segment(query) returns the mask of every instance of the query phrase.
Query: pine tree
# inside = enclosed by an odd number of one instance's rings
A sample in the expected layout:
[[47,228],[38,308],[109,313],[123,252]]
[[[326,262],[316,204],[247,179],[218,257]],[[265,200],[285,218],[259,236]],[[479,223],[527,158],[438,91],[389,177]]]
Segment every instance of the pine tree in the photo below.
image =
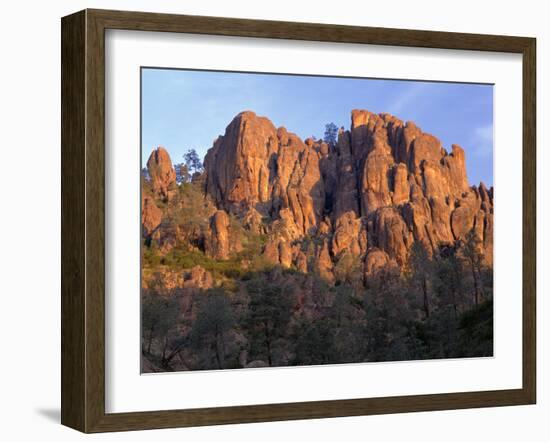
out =
[[332,122],[325,125],[325,131],[323,140],[328,144],[335,146],[337,142],[338,131],[338,127]]

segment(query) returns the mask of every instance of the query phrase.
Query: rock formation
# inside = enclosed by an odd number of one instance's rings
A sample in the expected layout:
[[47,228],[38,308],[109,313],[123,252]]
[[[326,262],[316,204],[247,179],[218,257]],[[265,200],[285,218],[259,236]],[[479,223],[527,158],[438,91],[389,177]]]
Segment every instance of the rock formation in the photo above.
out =
[[147,167],[153,192],[157,195],[165,199],[169,198],[176,185],[176,173],[172,164],[172,162],[168,153],[164,148],[160,146],[152,152],[147,163]]
[[210,230],[205,242],[205,250],[207,255],[215,259],[228,259],[230,250],[229,225],[229,218],[226,212],[222,210],[218,210],[210,219]]
[[[421,242],[431,255],[444,246],[460,246],[472,231],[480,242],[485,262],[492,265],[493,191],[482,183],[477,187],[468,185],[464,149],[454,144],[449,153],[435,136],[425,133],[412,122],[404,122],[389,114],[377,114],[364,110],[352,110],[350,130],[340,129],[337,141],[333,146],[311,138],[304,140],[282,127],[276,128],[270,120],[248,111],[237,114],[205,156],[204,193],[218,209],[208,222],[208,231],[204,233],[204,250],[207,256],[222,260],[228,259],[240,246],[229,227],[229,216],[235,217],[250,233],[266,235],[267,241],[263,250],[264,257],[272,263],[304,271],[313,270],[330,282],[334,282],[334,269],[342,255],[352,256],[360,262],[367,277],[383,267],[403,268],[414,241]],[[161,147],[152,153],[148,163],[152,192],[159,198],[169,200],[175,181],[175,174],[168,153]],[[143,200],[142,220],[145,234],[150,235],[160,223],[158,209],[150,197]]]
[[205,157],[206,189],[219,207],[231,213],[242,216],[254,210],[265,216],[278,216],[281,209],[286,209],[291,216],[286,219],[292,222],[290,227],[301,236],[314,232],[322,214],[325,202],[325,192],[319,164],[320,156],[311,139],[307,144],[294,134],[288,132],[283,128],[276,129],[267,118],[257,116],[252,112],[242,112],[228,126],[224,136],[219,137]]
[[200,266],[198,265],[183,273],[183,282],[181,285],[182,287],[187,288],[207,289],[212,288],[214,284],[212,275]]
[[[464,150],[455,144],[448,153],[435,136],[423,132],[412,122],[405,123],[389,114],[376,114],[363,110],[353,110],[350,131],[341,130],[335,147],[312,139],[304,141],[284,128],[277,128],[267,119],[250,112],[242,112],[231,122],[224,135],[218,138],[206,158],[206,190],[220,208],[242,217],[250,216],[250,212],[258,212],[269,219],[272,224],[281,226],[285,239],[295,241],[309,235],[315,235],[329,239],[316,254],[318,270],[327,275],[335,258],[345,249],[365,260],[370,247],[377,248],[376,262],[381,262],[380,252],[385,252],[389,260],[403,266],[413,241],[421,241],[432,254],[442,245],[464,239],[473,228],[484,246],[485,258],[492,261],[492,192],[482,184],[478,187],[468,185]],[[266,247],[267,257],[280,264],[279,243]]]
[[162,220],[162,212],[157,206],[153,197],[143,194],[142,197],[142,215],[143,237],[147,238],[151,237],[157,228],[160,224]]

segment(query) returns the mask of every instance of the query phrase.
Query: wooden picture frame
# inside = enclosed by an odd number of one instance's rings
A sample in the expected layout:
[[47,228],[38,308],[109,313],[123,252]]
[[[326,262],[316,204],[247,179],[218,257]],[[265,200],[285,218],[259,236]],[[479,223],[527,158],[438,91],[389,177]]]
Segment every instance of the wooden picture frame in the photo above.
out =
[[[534,404],[536,399],[536,60],[536,41],[532,38],[302,23],[99,10],[85,10],[62,18],[62,405],[61,416],[62,424],[84,432],[97,432],[333,417],[528,404]],[[521,54],[523,61],[523,304],[523,386],[518,389],[306,402],[108,414],[105,410],[105,119],[105,29],[116,29],[316,41],[514,53]]]

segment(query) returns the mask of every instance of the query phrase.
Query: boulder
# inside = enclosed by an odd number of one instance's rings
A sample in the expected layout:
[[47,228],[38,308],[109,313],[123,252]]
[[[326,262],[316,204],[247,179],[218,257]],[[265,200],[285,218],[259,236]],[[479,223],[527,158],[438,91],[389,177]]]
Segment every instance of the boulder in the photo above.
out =
[[315,260],[314,269],[325,281],[332,284],[334,281],[334,276],[333,271],[334,265],[330,253],[328,241],[325,240],[322,245],[318,247],[316,256]]
[[397,266],[396,262],[391,260],[386,252],[377,248],[371,248],[367,253],[365,258],[364,267],[364,273],[367,280],[371,277],[375,276],[381,272],[384,271],[394,270]]
[[164,199],[168,199],[173,195],[176,188],[176,174],[170,157],[167,151],[159,145],[151,154],[147,162],[147,166],[151,187],[155,195],[159,196]]
[[396,261],[399,265],[403,265],[407,261],[408,252],[413,242],[413,236],[407,225],[396,208],[390,207],[385,207],[376,211],[374,226],[374,235],[376,236],[378,248],[385,251],[390,259]]
[[154,200],[151,196],[143,195],[142,198],[142,210],[141,214],[142,220],[143,236],[147,238],[150,237],[160,224],[162,220],[162,212],[157,206]]
[[229,257],[230,251],[229,224],[229,218],[227,213],[223,210],[219,210],[210,218],[210,230],[205,245],[205,250],[208,256],[215,259],[225,260]]
[[331,247],[333,255],[336,256],[340,254],[344,251],[350,252],[353,256],[359,256],[362,252],[360,233],[361,233],[362,219],[357,217],[355,212],[350,211],[341,215],[336,221],[335,230],[332,239]]
[[183,272],[183,277],[182,288],[208,289],[212,288],[214,283],[212,275],[201,266],[197,265],[191,269]]

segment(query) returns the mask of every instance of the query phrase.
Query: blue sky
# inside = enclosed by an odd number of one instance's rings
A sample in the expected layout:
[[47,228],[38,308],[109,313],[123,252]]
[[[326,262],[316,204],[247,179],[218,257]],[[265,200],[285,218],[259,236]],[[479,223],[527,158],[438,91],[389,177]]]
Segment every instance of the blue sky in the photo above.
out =
[[251,110],[270,119],[277,127],[282,126],[304,138],[312,135],[323,137],[325,123],[332,122],[349,130],[351,109],[367,109],[373,112],[388,112],[405,121],[412,120],[424,131],[437,136],[449,152],[451,144],[459,144],[465,149],[469,183],[493,185],[493,89],[492,85],[369,79],[196,71],[142,68],[142,161],[144,166],[154,146],[163,145],[169,152],[174,163],[181,162],[183,154],[190,148],[195,148],[202,158],[218,135],[222,134],[235,115],[244,110]]

